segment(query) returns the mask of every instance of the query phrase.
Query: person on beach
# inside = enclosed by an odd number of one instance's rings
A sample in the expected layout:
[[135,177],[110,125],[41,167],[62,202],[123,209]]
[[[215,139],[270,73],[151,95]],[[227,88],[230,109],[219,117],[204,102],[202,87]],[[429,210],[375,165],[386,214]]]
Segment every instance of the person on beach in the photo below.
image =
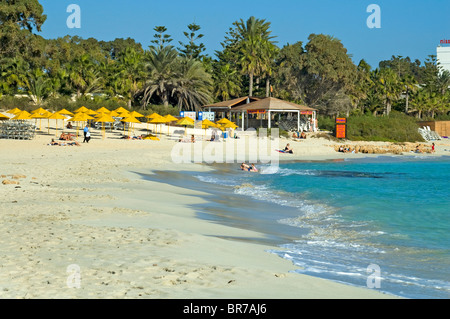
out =
[[76,136],[75,135],[68,133],[62,133],[60,137],[60,140],[64,140],[69,141],[74,140],[72,139]]
[[83,131],[84,133],[84,138],[83,143],[89,143],[90,138],[90,134],[89,127],[90,126],[86,125]]
[[251,172],[258,172],[258,170],[255,165],[256,164],[247,165],[249,164],[243,163],[241,165],[241,170]]
[[249,167],[250,169],[249,165],[245,164],[247,163],[242,163],[240,167],[242,169],[240,170],[249,171]]
[[291,147],[289,143],[288,143],[285,148],[284,151],[286,153],[294,154],[293,153],[293,149]]
[[191,143],[195,143],[195,136],[193,135],[191,135]]
[[73,127],[71,123],[72,122],[68,122],[67,127],[66,125],[67,129],[72,129]]
[[435,143],[432,143],[431,149],[431,153],[435,153]]
[[423,153],[422,149],[421,151],[418,144],[416,147],[415,153]]

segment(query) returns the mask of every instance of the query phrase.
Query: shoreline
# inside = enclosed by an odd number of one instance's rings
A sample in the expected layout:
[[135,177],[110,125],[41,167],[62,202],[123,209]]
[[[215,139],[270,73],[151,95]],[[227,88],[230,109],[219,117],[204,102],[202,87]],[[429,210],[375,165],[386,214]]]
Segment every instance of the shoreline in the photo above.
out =
[[[211,168],[193,164],[173,164],[170,158],[170,150],[176,143],[162,138],[161,142],[95,138],[80,147],[48,147],[49,135],[39,136],[33,141],[0,140],[1,153],[0,158],[2,179],[16,180],[19,184],[1,185],[2,203],[0,210],[1,229],[5,235],[1,240],[2,270],[0,274],[0,298],[72,298],[227,299],[306,299],[323,298],[327,299],[398,298],[380,292],[289,272],[296,267],[288,261],[266,251],[274,246],[228,239],[233,238],[264,238],[256,231],[238,229],[201,220],[191,205],[208,204],[202,192],[144,180],[138,173],[154,171],[206,171]],[[322,153],[326,146],[308,156],[298,152],[294,157],[281,156],[280,161],[296,159],[343,159],[353,154]],[[72,265],[80,266],[81,283],[78,289],[68,288],[67,281],[70,275],[67,268]],[[306,154],[315,144],[304,148]],[[329,141],[318,141],[325,144]]]

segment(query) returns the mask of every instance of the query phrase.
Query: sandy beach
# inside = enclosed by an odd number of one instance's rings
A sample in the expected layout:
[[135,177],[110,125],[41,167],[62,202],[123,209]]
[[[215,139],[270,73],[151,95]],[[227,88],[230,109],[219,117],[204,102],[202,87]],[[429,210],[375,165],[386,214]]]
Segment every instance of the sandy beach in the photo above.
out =
[[[162,136],[160,141],[142,140],[124,140],[109,132],[103,140],[99,131],[94,130],[93,139],[86,145],[78,138],[81,146],[48,146],[53,134],[38,134],[34,140],[0,140],[0,180],[14,182],[1,184],[0,229],[2,233],[0,248],[0,298],[145,298],[160,299],[245,298],[297,299],[320,298],[393,298],[375,290],[360,288],[312,277],[291,273],[296,267],[288,261],[267,252],[272,247],[246,241],[227,240],[220,237],[241,237],[256,238],[263,235],[255,232],[225,226],[197,218],[192,205],[205,201],[200,192],[145,180],[139,174],[154,171],[202,171],[210,169],[207,165],[188,163],[174,163],[170,154],[177,142]],[[335,159],[371,155],[337,153],[333,148],[336,143],[322,138],[311,138],[298,142],[286,139],[279,143],[290,143],[295,150],[295,154],[280,154],[280,160]],[[436,153],[423,156],[449,155],[450,144],[446,140],[436,142]]]

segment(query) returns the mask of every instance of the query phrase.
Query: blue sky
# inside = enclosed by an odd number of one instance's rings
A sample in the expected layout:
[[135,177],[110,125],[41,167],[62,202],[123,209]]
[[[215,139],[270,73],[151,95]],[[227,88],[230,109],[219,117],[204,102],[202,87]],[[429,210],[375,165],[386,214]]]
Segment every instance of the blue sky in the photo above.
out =
[[[194,22],[201,26],[204,37],[202,41],[206,46],[208,55],[214,56],[214,51],[222,49],[220,43],[233,22],[240,19],[246,20],[251,16],[271,22],[271,29],[279,47],[301,41],[306,44],[311,33],[331,35],[341,40],[356,64],[363,58],[375,69],[380,61],[390,59],[392,55],[408,56],[413,60],[418,59],[423,62],[431,54],[435,55],[437,46],[441,39],[450,39],[450,1],[446,0],[373,0],[369,1],[359,0],[274,0],[230,0],[226,1],[210,0],[128,0],[40,0],[48,17],[40,34],[46,38],[55,38],[67,35],[77,35],[84,38],[94,37],[99,40],[113,40],[117,38],[132,38],[147,48],[152,40],[155,26],[164,25],[174,40],[172,43],[178,46],[178,41],[184,41],[183,31],[187,31],[187,25]],[[69,15],[66,11],[69,4],[78,4],[81,9],[81,29],[69,29],[65,23]],[[370,4],[377,4],[381,9],[381,29],[368,29],[366,22],[370,14],[365,11]]]

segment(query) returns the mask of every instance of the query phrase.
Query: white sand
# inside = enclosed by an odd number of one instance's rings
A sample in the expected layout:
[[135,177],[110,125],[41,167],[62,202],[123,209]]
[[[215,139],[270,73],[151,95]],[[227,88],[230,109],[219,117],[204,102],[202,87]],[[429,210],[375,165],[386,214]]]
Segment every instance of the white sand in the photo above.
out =
[[[152,170],[208,170],[204,165],[190,164],[173,164],[170,154],[175,142],[164,138],[160,141],[132,141],[109,138],[104,140],[98,135],[88,144],[77,147],[48,146],[51,136],[39,135],[33,141],[0,140],[0,175],[8,175],[0,180],[12,180],[12,173],[27,176],[19,179],[20,185],[0,185],[0,233],[0,298],[259,298],[390,298],[374,290],[359,288],[307,276],[291,273],[296,268],[290,262],[266,251],[272,248],[253,243],[221,239],[215,236],[257,237],[261,234],[216,224],[196,218],[194,210],[188,205],[204,201],[198,192],[141,179],[137,172],[148,172]],[[282,159],[306,159],[343,158],[344,154],[337,154],[329,145],[334,143],[319,139],[312,139],[301,142],[292,142],[296,155],[281,154]],[[68,288],[67,278],[81,279],[68,284],[79,284],[79,288]],[[79,269],[80,277],[70,269]]]

